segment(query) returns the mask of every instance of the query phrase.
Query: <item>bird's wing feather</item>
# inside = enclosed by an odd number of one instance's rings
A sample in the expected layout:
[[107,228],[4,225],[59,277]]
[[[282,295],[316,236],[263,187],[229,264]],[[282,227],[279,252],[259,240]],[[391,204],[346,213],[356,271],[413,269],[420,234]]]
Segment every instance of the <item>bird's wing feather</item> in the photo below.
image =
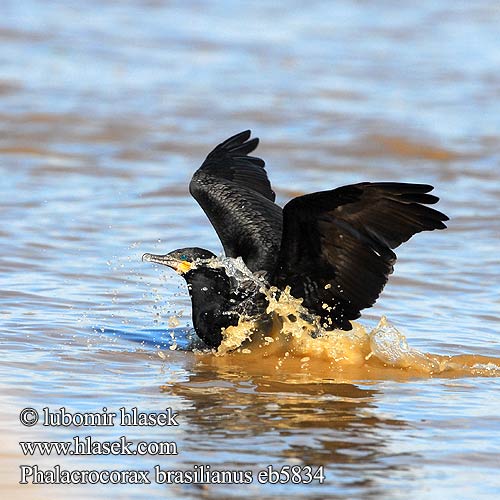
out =
[[205,212],[215,229],[223,245],[226,255],[230,257],[242,257],[247,266],[253,271],[273,271],[281,240],[282,222],[282,209],[274,203],[275,197],[265,170],[265,162],[260,158],[248,156],[258,145],[258,138],[250,139],[250,130],[235,135],[217,146],[207,157],[203,164],[194,174],[189,186],[190,192]]
[[437,202],[438,198],[427,193],[433,189],[431,185],[399,183],[370,183],[366,182],[342,187],[329,191],[310,194],[293,199],[283,209],[283,237],[276,270],[272,282],[280,287],[290,285],[292,294],[305,300],[303,304],[320,316],[325,326],[350,329],[349,320],[359,317],[361,310],[372,305],[376,301],[393,269],[397,257],[392,250],[418,232],[445,228],[443,221],[449,220],[444,214],[427,206]]

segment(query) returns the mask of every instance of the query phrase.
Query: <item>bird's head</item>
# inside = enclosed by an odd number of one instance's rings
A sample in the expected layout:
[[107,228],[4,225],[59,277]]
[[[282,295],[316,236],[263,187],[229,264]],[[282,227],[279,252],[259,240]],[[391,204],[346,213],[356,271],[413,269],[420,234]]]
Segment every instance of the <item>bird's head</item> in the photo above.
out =
[[207,250],[195,247],[196,248],[184,248],[175,250],[164,255],[157,255],[149,253],[145,253],[142,257],[142,260],[168,266],[176,271],[179,275],[184,275],[197,267],[205,261],[217,257],[213,253]]

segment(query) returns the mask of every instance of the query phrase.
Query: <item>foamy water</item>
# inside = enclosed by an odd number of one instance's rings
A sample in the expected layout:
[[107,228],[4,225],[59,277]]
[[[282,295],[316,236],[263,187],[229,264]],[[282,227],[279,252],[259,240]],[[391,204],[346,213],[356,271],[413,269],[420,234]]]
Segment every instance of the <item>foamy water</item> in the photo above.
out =
[[396,378],[441,376],[452,377],[475,376],[500,376],[500,358],[464,354],[452,356],[435,355],[419,351],[409,345],[405,336],[383,316],[371,332],[358,322],[353,321],[351,331],[327,330],[321,327],[319,319],[302,306],[302,300],[291,295],[290,287],[280,290],[269,285],[261,274],[253,274],[246,266],[241,258],[236,259],[221,257],[207,260],[194,261],[194,266],[205,266],[218,268],[237,281],[239,287],[263,294],[268,305],[264,313],[273,319],[270,331],[261,329],[258,318],[253,318],[251,311],[246,315],[244,304],[238,325],[229,327],[222,331],[223,339],[219,347],[210,351],[209,355],[228,356],[239,354],[252,354],[252,358],[270,357],[276,359],[276,370],[285,371],[284,362],[290,358],[299,358],[307,362],[301,369],[308,368],[309,364],[328,363],[327,370],[322,364],[323,376],[351,381],[378,378]]

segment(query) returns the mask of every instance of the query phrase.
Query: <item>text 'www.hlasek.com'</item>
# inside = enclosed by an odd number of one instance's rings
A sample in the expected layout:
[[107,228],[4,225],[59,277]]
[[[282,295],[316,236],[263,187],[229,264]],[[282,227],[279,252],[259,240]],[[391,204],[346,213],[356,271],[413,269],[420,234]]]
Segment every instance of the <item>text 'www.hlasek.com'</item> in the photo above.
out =
[[[21,464],[20,469],[20,484],[213,484],[249,484],[255,481],[261,484],[323,484],[325,479],[323,466],[297,465],[268,465],[257,470],[245,470],[227,467],[219,468],[206,464],[195,464],[189,468],[177,469],[165,469],[158,464],[146,470],[133,468],[108,470],[90,468],[70,469],[58,464],[47,469],[31,464]],[[33,408],[24,408],[19,415],[20,423],[27,427],[37,426],[81,429],[88,428],[119,427],[122,433],[128,429],[142,427],[155,427],[166,428],[179,426],[179,415],[169,407],[159,412],[142,412],[135,407],[128,409],[123,407],[114,412],[105,407],[95,412],[70,412],[64,406],[55,410],[46,407],[39,411]],[[63,441],[23,441],[18,443],[25,457],[46,456],[99,456],[103,455],[130,456],[171,456],[180,455],[176,441],[161,440],[145,441],[128,439],[126,435],[121,435],[112,440],[100,440],[82,433]]]

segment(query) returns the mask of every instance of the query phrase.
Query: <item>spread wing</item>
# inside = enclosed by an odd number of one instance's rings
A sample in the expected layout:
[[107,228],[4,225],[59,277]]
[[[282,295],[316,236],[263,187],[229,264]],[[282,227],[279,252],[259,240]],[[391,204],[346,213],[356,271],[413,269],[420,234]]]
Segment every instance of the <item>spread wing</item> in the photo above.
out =
[[283,239],[278,259],[277,268],[272,282],[282,288],[289,284],[293,296],[304,299],[303,303],[307,308],[321,317],[323,325],[328,328],[339,327],[347,330],[351,328],[349,320],[359,317],[361,310],[374,304],[392,271],[397,257],[392,250],[418,232],[445,228],[446,215],[427,206],[437,202],[438,198],[428,193],[433,189],[431,185],[399,183],[370,183],[366,182],[303,196],[291,200],[283,209]]
[[265,170],[265,162],[261,159],[248,155],[258,146],[258,138],[250,139],[251,132],[247,130],[227,139],[213,150],[193,176],[189,186],[190,192],[200,205],[213,225],[223,245],[226,255],[230,257],[242,257],[248,268],[254,272],[262,270],[273,271],[280,246],[282,229],[282,209],[274,203],[275,197]]

